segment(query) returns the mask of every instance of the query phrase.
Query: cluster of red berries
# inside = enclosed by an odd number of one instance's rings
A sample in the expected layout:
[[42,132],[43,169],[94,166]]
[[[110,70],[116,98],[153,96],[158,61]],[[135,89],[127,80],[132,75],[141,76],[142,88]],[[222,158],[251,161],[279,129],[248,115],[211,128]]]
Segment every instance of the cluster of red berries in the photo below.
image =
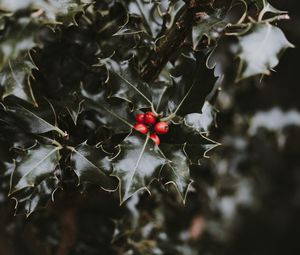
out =
[[156,134],[165,134],[169,132],[169,125],[167,122],[161,121],[157,122],[157,116],[152,112],[147,112],[144,114],[137,114],[136,117],[136,122],[138,122],[134,125],[134,129],[143,134],[147,134],[149,131],[149,127],[153,126],[154,124],[154,129],[155,133],[150,134],[150,138],[158,145],[160,144],[160,139],[158,135]]

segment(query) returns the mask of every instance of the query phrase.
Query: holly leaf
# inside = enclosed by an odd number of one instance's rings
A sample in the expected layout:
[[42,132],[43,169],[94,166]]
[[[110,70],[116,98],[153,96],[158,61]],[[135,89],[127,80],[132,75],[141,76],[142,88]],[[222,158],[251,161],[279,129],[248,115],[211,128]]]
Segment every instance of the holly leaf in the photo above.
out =
[[150,89],[147,84],[143,82],[135,66],[134,60],[132,57],[131,59],[118,63],[112,60],[106,60],[106,66],[108,70],[108,85],[110,86],[111,92],[110,97],[119,98],[133,104],[137,109],[144,108],[148,108],[152,106]]
[[184,117],[184,124],[192,129],[200,133],[208,133],[210,128],[214,122],[215,120],[216,115],[216,111],[212,105],[207,101],[206,100],[202,108],[202,113],[193,113],[189,114]]
[[4,87],[4,92],[2,96],[2,100],[8,96],[12,95],[24,100],[34,105],[34,106],[38,106],[33,93],[30,82],[30,78],[32,78],[32,70],[37,69],[30,56],[29,53],[21,56],[14,60],[9,60],[7,65],[4,67],[0,73],[0,86]]
[[28,0],[18,1],[4,0],[0,0],[0,9],[9,12],[15,12],[26,9],[31,8],[29,7],[35,8],[39,8],[44,6],[44,7],[48,6],[48,5],[45,0]]
[[66,105],[68,106],[65,106],[68,112],[71,117],[74,124],[76,125],[77,123],[78,117],[83,111],[84,100],[81,100],[79,101],[75,99],[70,103]]
[[[39,25],[31,20],[30,18],[25,17],[15,20],[12,19],[11,22],[7,22],[5,25],[5,29],[0,39],[0,70],[4,68],[9,62],[14,60],[20,56],[20,58],[16,63],[20,62],[22,58],[21,54],[35,47],[40,46],[37,36],[39,28]],[[14,68],[14,63],[10,63],[11,67]]]
[[45,16],[47,20],[52,22],[59,21],[63,22],[67,25],[76,24],[75,17],[77,13],[84,12],[84,7],[92,1],[70,0],[26,0],[18,1],[4,0],[0,0],[0,9],[7,12],[17,12],[23,10],[39,10],[33,17],[37,17],[41,15]]
[[199,13],[199,20],[195,26],[193,26],[192,33],[193,46],[194,50],[196,50],[199,43],[203,37],[204,36],[206,36],[208,41],[208,45],[210,45],[210,41],[212,40],[216,40],[221,36],[223,31],[228,23],[224,21],[224,18],[227,12],[227,8],[222,7],[224,8],[214,9],[210,12],[206,13],[203,12]]
[[156,36],[159,32],[163,22],[159,11],[158,10],[160,3],[159,1],[145,0],[135,0],[130,3],[128,7],[129,14],[133,15],[137,15],[141,17],[142,18],[144,27],[146,32],[153,38],[157,37]]
[[284,34],[281,29],[272,25],[268,24],[255,24],[252,28],[248,33],[244,35],[239,37],[239,42],[240,52],[239,54],[240,62],[238,75],[236,80],[239,81],[246,78],[256,75],[261,74],[269,75],[271,71],[274,67],[278,65],[280,55],[288,48],[292,48],[294,47],[286,38]]
[[168,135],[161,137],[161,144],[169,144],[175,146],[181,145],[183,149],[185,154],[189,160],[189,164],[200,164],[200,160],[204,157],[207,157],[207,153],[214,148],[220,145],[220,144],[208,138],[204,131],[203,133],[196,130],[191,127],[185,125],[185,122],[180,124],[171,126]]
[[48,178],[44,180],[34,187],[25,188],[20,191],[13,194],[12,197],[16,202],[15,208],[16,210],[16,214],[26,214],[27,217],[32,213],[37,210],[46,206],[49,201],[54,201],[54,195],[55,191],[59,188],[59,182],[58,177],[54,176]]
[[158,112],[163,112],[165,117],[171,114],[182,116],[191,113],[200,112],[206,97],[213,90],[216,80],[213,70],[207,68],[203,56],[196,59],[193,55],[188,56],[186,55],[181,55],[171,72],[173,83],[170,87],[166,89],[162,100],[160,100],[160,107],[154,106],[158,108]]
[[163,155],[167,160],[166,164],[163,167],[160,173],[161,178],[164,180],[165,185],[173,184],[178,191],[184,204],[185,202],[187,193],[189,187],[192,182],[190,175],[189,160],[185,154],[183,145],[161,144],[160,149]]
[[105,153],[101,148],[97,148],[94,146],[90,146],[85,142],[75,147],[77,148],[72,148],[71,157],[71,164],[75,172],[79,179],[79,184],[86,183],[90,183],[95,184],[106,190],[112,191],[116,190],[117,186],[116,182],[108,175],[111,173],[111,162],[109,159],[109,154]]
[[50,8],[47,8],[46,11],[48,10],[48,15],[46,15],[54,21],[57,21],[62,22],[66,25],[70,25],[74,24],[77,25],[75,18],[78,13],[84,13],[86,7],[93,1],[89,1],[75,0],[49,0],[50,4],[51,4]]
[[260,10],[260,14],[259,15],[261,20],[266,13],[279,14],[283,14],[288,12],[279,10],[271,5],[267,0],[256,0],[256,4],[257,6]]
[[16,192],[26,188],[34,188],[42,182],[48,178],[53,176],[55,170],[59,163],[61,157],[59,151],[61,147],[50,145],[44,145],[37,142],[34,147],[30,148],[25,151],[26,153],[22,160],[15,163],[15,168],[11,176],[10,189],[9,194],[11,195]]
[[123,142],[119,146],[119,151],[117,155],[112,159],[113,170],[112,175],[119,179],[119,184],[120,202],[122,203],[129,198],[138,191],[142,190],[146,190],[149,192],[148,188],[151,183],[155,177],[154,175],[157,170],[164,165],[165,161],[166,161],[159,152],[158,148],[151,139],[147,136],[141,134],[135,131],[133,131],[130,135],[125,138]]
[[50,120],[49,119],[50,115],[48,110],[48,108],[46,112],[45,109],[37,108],[39,109],[29,109],[24,107],[20,105],[16,106],[11,106],[7,107],[7,112],[13,116],[16,120],[17,125],[22,127],[23,129],[30,133],[35,134],[39,134],[46,133],[51,131],[55,131],[61,135],[65,137],[65,133],[55,125],[51,124]]
[[83,88],[81,90],[83,97],[87,99],[84,104],[86,109],[92,110],[98,113],[99,115],[97,119],[102,125],[112,130],[116,133],[126,133],[130,132],[133,126],[131,123],[134,123],[133,115],[126,101],[119,100],[115,100],[107,98],[107,94],[105,90],[103,90],[96,94],[92,94]]

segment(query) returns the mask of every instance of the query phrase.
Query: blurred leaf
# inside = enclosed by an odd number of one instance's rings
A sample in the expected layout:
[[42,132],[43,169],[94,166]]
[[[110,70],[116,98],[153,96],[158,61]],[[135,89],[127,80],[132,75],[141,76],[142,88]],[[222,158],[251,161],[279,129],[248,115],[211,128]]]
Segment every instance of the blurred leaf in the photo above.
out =
[[224,18],[227,11],[228,10],[223,7],[219,9],[214,9],[213,12],[208,13],[200,12],[198,17],[199,19],[198,23],[194,26],[192,31],[193,47],[195,49],[197,49],[197,46],[203,37],[204,36],[206,36],[208,40],[208,45],[210,45],[210,41],[218,39],[222,34],[223,31],[227,25],[227,22],[224,21]]
[[87,182],[87,183],[91,183],[97,185],[106,190],[110,190],[111,191],[116,190],[117,186],[116,182],[112,178],[108,176],[111,172],[111,163],[109,159],[109,155],[102,150],[101,148],[97,148],[93,146],[91,146],[86,143],[83,143],[72,149],[71,158],[71,163],[74,170],[79,179],[79,184]]
[[54,176],[55,177],[50,177],[44,180],[34,187],[32,188],[27,188],[20,190],[22,191],[17,192],[12,195],[12,198],[16,200],[16,206],[15,204],[16,214],[23,214],[23,213],[27,215],[27,217],[32,213],[38,209],[41,208],[45,207],[50,200],[54,201],[53,197],[54,193],[59,187],[59,182],[58,178]]
[[149,140],[149,136],[142,135],[134,131],[119,145],[119,153],[112,159],[113,171],[112,176],[116,176],[119,180],[119,188],[120,198],[121,204],[135,193],[141,190],[148,190],[149,186],[155,177],[154,175],[156,170],[157,170],[165,163],[165,159],[160,155],[158,148],[150,138]]
[[37,143],[34,147],[27,149],[25,155],[20,162],[16,162],[15,168],[11,176],[10,191],[10,195],[25,188],[31,187],[34,188],[42,182],[53,175],[55,170],[59,163],[60,157],[59,151],[61,148],[56,146],[50,145],[45,145]]
[[[16,60],[17,63],[21,61],[22,58],[27,58],[19,55],[35,47],[40,45],[37,38],[39,27],[37,23],[33,22],[30,18],[24,17],[15,20],[10,21],[12,22],[6,22],[5,28],[3,33],[0,38],[0,71],[6,66],[6,69],[10,69],[6,65],[8,65],[10,60],[11,62],[20,56],[19,60]],[[12,62],[10,64],[14,70],[14,63]],[[23,66],[23,64],[19,63],[19,65]]]
[[216,113],[216,111],[212,105],[207,101],[206,100],[202,108],[202,113],[193,113],[189,114],[184,117],[184,122],[187,126],[200,133],[202,132],[207,133],[208,133],[211,126],[214,122]]
[[251,30],[245,35],[239,37],[239,43],[240,51],[239,55],[240,61],[239,72],[237,77],[237,81],[259,74],[269,75],[271,70],[279,63],[279,58],[283,51],[288,48],[292,48],[294,47],[286,38],[281,29],[269,24],[255,24]]
[[32,77],[32,70],[37,69],[31,58],[29,54],[25,54],[22,58],[21,56],[14,60],[8,62],[6,66],[2,70],[0,73],[0,86],[4,87],[4,92],[2,96],[3,99],[8,96],[13,95],[30,103],[36,106],[38,105],[35,100],[30,82],[30,78]]
[[45,22],[49,21],[53,22],[58,21],[62,21],[67,25],[72,24],[76,24],[76,21],[74,19],[76,14],[84,11],[84,7],[92,1],[86,0],[85,1],[79,0],[24,0],[20,1],[12,0],[0,0],[0,10],[8,12],[15,12],[29,9],[37,12],[33,16],[34,18],[45,15]]

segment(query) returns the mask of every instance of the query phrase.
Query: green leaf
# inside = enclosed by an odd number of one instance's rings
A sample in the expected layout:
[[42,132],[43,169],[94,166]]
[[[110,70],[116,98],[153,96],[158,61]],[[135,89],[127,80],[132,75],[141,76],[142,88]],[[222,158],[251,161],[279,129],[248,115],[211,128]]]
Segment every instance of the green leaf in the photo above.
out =
[[165,117],[172,113],[183,117],[187,114],[191,113],[200,112],[206,97],[213,90],[216,80],[214,75],[214,71],[207,68],[205,63],[204,56],[202,55],[197,56],[197,60],[194,56],[181,55],[179,59],[177,60],[171,73],[173,80],[173,85],[166,89],[162,100],[160,100],[160,107],[158,107],[158,112],[163,112]]
[[41,182],[33,188],[25,188],[20,191],[13,194],[12,198],[16,200],[15,210],[16,208],[16,214],[26,214],[27,217],[32,213],[37,210],[46,206],[49,201],[54,201],[53,197],[55,192],[59,187],[59,182],[58,177],[54,176],[46,179]]
[[68,106],[65,106],[75,125],[77,124],[78,117],[82,112],[83,110],[84,100],[79,101],[75,99],[69,104],[66,105]]
[[79,179],[79,184],[84,183],[91,183],[97,185],[106,190],[114,191],[117,187],[117,183],[108,175],[111,173],[111,162],[109,159],[109,154],[105,153],[101,148],[97,148],[93,146],[91,146],[86,143],[82,143],[75,148],[72,148],[71,159],[71,164],[75,172]]
[[170,126],[170,130],[167,136],[163,137],[162,144],[169,144],[174,146],[181,145],[184,150],[185,154],[189,159],[189,164],[200,164],[200,162],[203,157],[207,157],[207,153],[214,148],[220,145],[220,144],[212,140],[207,137],[205,132],[200,132],[196,129],[185,125],[185,123],[178,125],[174,125]]
[[119,63],[112,60],[106,60],[107,65],[109,78],[108,83],[111,89],[111,93],[110,97],[119,98],[133,104],[136,109],[144,108],[148,108],[152,106],[150,89],[147,84],[143,82],[135,66],[134,59],[127,60]]
[[97,94],[93,94],[82,88],[81,91],[84,98],[86,98],[85,104],[85,108],[96,111],[99,115],[97,120],[104,126],[112,130],[116,133],[129,133],[133,126],[131,123],[134,123],[134,118],[133,114],[126,101],[117,101],[107,98],[106,91],[103,90]]
[[40,134],[52,131],[57,131],[60,135],[65,136],[65,133],[55,125],[51,124],[49,120],[49,113],[48,111],[44,111],[40,108],[34,109],[28,109],[24,107],[19,105],[20,106],[13,106],[7,107],[7,112],[16,118],[16,122],[26,131],[33,134]]
[[59,151],[61,148],[56,146],[50,145],[45,145],[37,143],[35,146],[26,150],[26,154],[20,162],[16,162],[15,168],[11,176],[10,189],[10,195],[25,188],[31,187],[33,188],[40,184],[40,183],[53,175],[55,170],[59,163],[60,159],[60,155]]
[[[40,46],[37,36],[39,28],[39,25],[31,20],[31,19],[26,17],[22,17],[17,20],[12,20],[5,25],[5,29],[3,33],[0,38],[0,71],[7,65],[9,61],[13,61],[20,56],[19,62],[23,57],[19,55],[37,46]],[[11,67],[14,68],[13,63],[9,63],[13,66]]]
[[[38,10],[39,15],[44,15],[48,21],[54,22],[55,21],[61,21],[68,25],[77,23],[74,19],[76,14],[84,11],[84,7],[88,4],[92,2],[87,0],[86,1],[76,0],[24,0],[20,1],[10,0],[0,0],[0,10],[3,10],[7,12],[15,12],[23,10],[30,9],[34,11]],[[35,17],[35,15],[32,16]]]
[[192,31],[193,47],[195,49],[197,49],[197,46],[203,37],[204,36],[206,36],[208,40],[208,45],[210,45],[210,41],[212,40],[216,40],[221,36],[223,31],[228,23],[224,21],[224,18],[227,11],[227,9],[223,7],[223,8],[213,10],[213,12],[209,13],[201,13],[203,17],[200,17],[200,21],[194,26]]
[[277,9],[270,4],[267,0],[256,0],[256,4],[259,9],[260,9],[260,13],[259,16],[261,20],[266,13],[278,14],[282,14],[287,13],[286,11],[282,11]]
[[66,25],[70,25],[74,24],[77,25],[77,23],[75,19],[75,16],[79,13],[84,13],[85,8],[87,5],[93,1],[85,0],[86,1],[78,0],[49,0],[51,7],[46,9],[46,12],[48,9],[48,17],[49,17],[53,20],[58,20],[56,21],[62,22]]
[[129,6],[129,13],[132,15],[137,15],[141,17],[142,18],[145,29],[145,30],[151,37],[155,38],[158,33],[163,22],[159,12],[158,11],[159,5],[160,5],[159,1],[145,0],[133,0]]
[[165,181],[165,185],[173,184],[178,191],[180,195],[183,202],[185,203],[187,193],[189,187],[192,182],[190,175],[189,160],[185,154],[184,150],[183,145],[161,144],[160,148],[161,152],[168,161],[167,162],[162,169],[160,174],[161,178]]
[[164,165],[165,161],[166,161],[159,152],[158,148],[148,136],[142,135],[140,133],[133,131],[119,146],[119,151],[117,155],[112,159],[113,171],[112,176],[116,176],[119,180],[119,188],[120,198],[121,204],[135,193],[141,190],[147,190],[148,192],[148,187],[155,177],[154,175],[157,170]]
[[45,7],[48,6],[48,5],[45,0],[24,0],[20,1],[4,0],[0,0],[0,9],[5,11],[14,12],[29,8],[29,7],[36,8],[38,7],[39,8],[43,6]]
[[279,61],[279,56],[288,48],[292,48],[294,47],[286,38],[284,34],[281,29],[272,25],[268,24],[255,24],[251,30],[245,35],[239,37],[239,43],[240,51],[239,56],[240,60],[239,73],[238,71],[237,81],[256,75],[261,74],[269,75],[271,71],[274,67],[278,65]]
[[32,70],[37,69],[31,58],[29,54],[25,54],[24,56],[21,56],[14,60],[8,61],[7,65],[4,67],[0,73],[0,86],[4,87],[4,92],[2,96],[2,100],[8,96],[12,95],[24,100],[36,106],[38,106],[33,93],[30,82],[30,78],[32,77]]
[[212,105],[207,101],[206,100],[202,108],[202,113],[193,113],[189,114],[184,117],[184,121],[185,125],[196,131],[200,133],[208,133],[211,126],[214,123],[215,119],[216,111]]

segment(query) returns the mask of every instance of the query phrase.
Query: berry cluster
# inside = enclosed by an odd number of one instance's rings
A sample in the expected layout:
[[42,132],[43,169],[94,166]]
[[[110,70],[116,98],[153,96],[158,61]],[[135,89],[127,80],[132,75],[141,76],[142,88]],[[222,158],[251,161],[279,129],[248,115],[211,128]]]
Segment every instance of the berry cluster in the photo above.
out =
[[134,125],[134,129],[143,134],[147,134],[149,132],[149,128],[154,125],[154,129],[155,133],[150,134],[150,138],[158,145],[160,144],[160,139],[158,135],[156,134],[164,134],[168,133],[169,129],[169,125],[168,123],[163,121],[158,121],[157,123],[157,116],[152,112],[147,112],[144,114],[137,114],[136,117],[136,122],[138,122]]

